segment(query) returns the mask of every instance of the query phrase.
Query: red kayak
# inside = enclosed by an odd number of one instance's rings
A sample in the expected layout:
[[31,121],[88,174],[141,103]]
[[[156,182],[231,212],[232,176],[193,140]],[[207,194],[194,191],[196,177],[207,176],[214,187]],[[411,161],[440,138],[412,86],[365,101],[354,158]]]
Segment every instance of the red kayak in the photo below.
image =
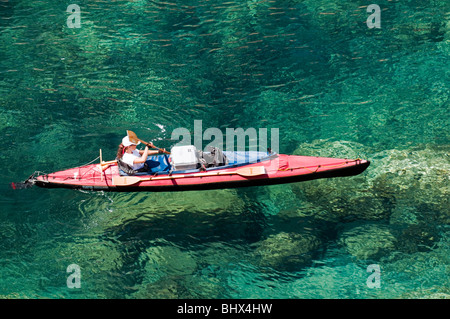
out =
[[[139,191],[178,191],[218,189],[279,184],[306,181],[316,179],[359,175],[370,165],[370,161],[359,159],[347,159],[276,154],[264,153],[263,157],[260,152],[254,152],[248,156],[244,156],[238,152],[224,152],[229,160],[226,165],[199,169],[174,170],[167,155],[160,155],[152,156],[150,160],[154,162],[153,168],[147,172],[129,176],[123,173],[119,168],[116,161],[104,162],[82,166],[31,178],[28,182],[44,188],[63,188],[102,191],[130,192]],[[253,152],[244,152],[248,154]]]

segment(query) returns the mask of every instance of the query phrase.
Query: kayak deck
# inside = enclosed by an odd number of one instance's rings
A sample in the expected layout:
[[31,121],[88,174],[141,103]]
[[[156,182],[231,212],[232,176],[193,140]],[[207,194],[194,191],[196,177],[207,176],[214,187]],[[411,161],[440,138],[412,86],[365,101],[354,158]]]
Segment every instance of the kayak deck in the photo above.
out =
[[[229,165],[210,168],[202,172],[198,170],[163,172],[152,174],[136,175],[130,178],[121,175],[117,165],[113,164],[104,169],[100,164],[91,164],[36,177],[35,185],[46,188],[65,188],[104,191],[128,192],[135,191],[178,191],[216,189],[268,185],[297,182],[321,178],[349,176],[360,174],[370,165],[370,161],[359,159],[346,159],[289,155],[274,155],[262,157],[256,153],[252,158],[238,154],[234,157],[229,154],[227,156],[230,160]],[[259,173],[239,174],[244,169]]]

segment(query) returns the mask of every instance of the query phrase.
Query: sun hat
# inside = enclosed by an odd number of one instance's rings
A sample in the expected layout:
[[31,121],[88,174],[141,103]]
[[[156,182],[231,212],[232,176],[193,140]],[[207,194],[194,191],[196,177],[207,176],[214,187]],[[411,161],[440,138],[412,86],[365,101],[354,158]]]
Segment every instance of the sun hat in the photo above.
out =
[[130,141],[129,137],[127,136],[125,136],[122,140],[122,144],[126,147],[130,146],[131,145],[139,145],[140,143],[140,142],[139,140],[137,144]]

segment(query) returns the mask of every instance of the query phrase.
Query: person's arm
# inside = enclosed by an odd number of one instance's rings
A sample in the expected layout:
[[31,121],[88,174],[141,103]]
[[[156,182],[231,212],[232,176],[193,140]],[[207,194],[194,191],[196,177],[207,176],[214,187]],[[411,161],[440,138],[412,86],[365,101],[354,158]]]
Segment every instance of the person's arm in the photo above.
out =
[[133,163],[135,164],[140,163],[144,163],[147,159],[149,152],[148,147],[146,146],[144,151],[139,151],[139,152],[141,155],[141,157],[134,159]]
[[[149,155],[155,155],[161,153],[158,151],[150,151],[149,149],[148,154]],[[140,155],[143,155],[145,151],[141,150],[139,151]]]
[[[164,153],[165,149],[160,149],[162,150],[148,151],[148,155],[155,155],[159,154]],[[152,142],[149,142],[147,146],[151,148],[156,148]],[[143,155],[144,151],[140,150],[139,152],[142,156]]]

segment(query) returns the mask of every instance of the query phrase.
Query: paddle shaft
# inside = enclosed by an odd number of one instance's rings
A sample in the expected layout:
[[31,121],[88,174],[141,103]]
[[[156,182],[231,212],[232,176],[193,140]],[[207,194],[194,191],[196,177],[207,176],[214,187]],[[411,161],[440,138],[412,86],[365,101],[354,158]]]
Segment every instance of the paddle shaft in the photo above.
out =
[[171,153],[167,151],[167,150],[159,148],[151,144],[139,139],[139,141],[149,147],[152,147],[158,149],[160,151],[161,151],[166,154],[170,154]]

